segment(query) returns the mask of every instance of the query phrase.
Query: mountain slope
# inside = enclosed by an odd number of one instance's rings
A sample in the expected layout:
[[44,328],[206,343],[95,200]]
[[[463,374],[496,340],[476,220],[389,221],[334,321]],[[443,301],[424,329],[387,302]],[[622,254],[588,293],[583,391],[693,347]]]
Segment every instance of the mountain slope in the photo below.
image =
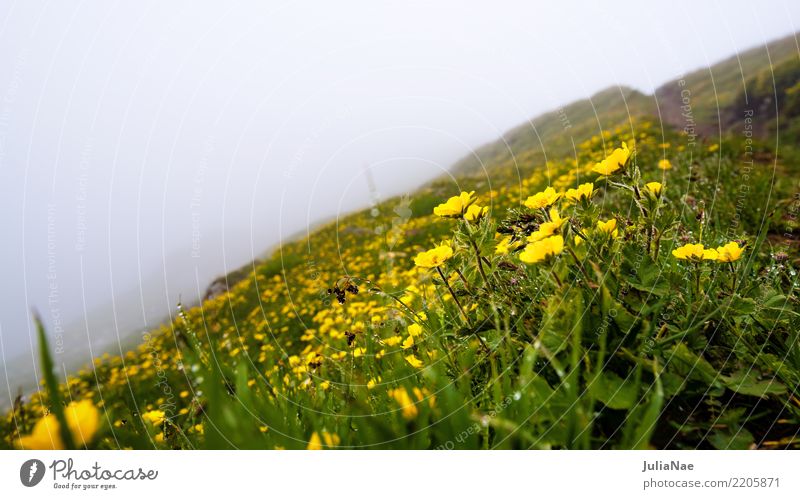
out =
[[[754,92],[756,79],[769,83],[767,87],[781,88],[781,82],[773,80],[774,68],[789,61],[799,61],[800,47],[798,43],[798,34],[794,34],[732,56],[709,67],[697,70],[663,85],[655,91],[663,121],[680,129],[696,126],[696,131],[709,137],[730,130],[743,119],[744,110],[748,109],[748,88]],[[767,132],[766,122],[776,119],[773,112],[766,108],[755,119],[762,133]]]
[[[474,153],[458,161],[452,168],[453,172],[463,174],[480,174],[484,168],[488,169],[532,162],[543,165],[546,159],[572,154],[574,145],[602,132],[612,130],[638,118],[649,117],[689,134],[713,139],[721,128],[723,132],[740,130],[748,104],[753,102],[753,93],[760,89],[762,95],[773,89],[780,93],[781,88],[790,88],[792,81],[781,80],[777,67],[800,61],[797,33],[730,57],[706,68],[699,69],[662,85],[651,96],[624,86],[610,87],[589,97],[541,115],[508,131],[498,140],[477,148]],[[753,117],[755,133],[763,137],[774,130],[775,107],[763,106]],[[750,96],[744,92],[749,88]]]

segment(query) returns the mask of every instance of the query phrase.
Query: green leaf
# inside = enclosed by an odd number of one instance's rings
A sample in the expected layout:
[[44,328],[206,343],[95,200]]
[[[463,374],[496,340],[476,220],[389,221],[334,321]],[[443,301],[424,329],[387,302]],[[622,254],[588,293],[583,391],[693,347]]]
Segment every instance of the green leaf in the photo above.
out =
[[728,388],[738,393],[745,395],[749,395],[764,398],[768,395],[777,395],[786,393],[787,389],[785,385],[773,379],[765,380],[759,380],[759,374],[753,370],[740,370],[729,376],[722,376],[723,381]]
[[542,343],[549,351],[555,354],[565,349],[569,344],[569,338],[575,328],[579,326],[580,317],[574,311],[583,309],[582,294],[578,291],[572,291],[562,296],[558,295],[552,296],[543,314],[540,335]]
[[[648,401],[639,403],[634,409],[630,411],[627,417],[624,432],[626,436],[626,449],[646,449],[649,445],[651,436],[657,426],[665,398],[660,376],[656,374],[655,381],[655,386],[648,391]],[[654,367],[654,372],[657,373],[658,369]]]
[[743,428],[729,428],[731,429],[718,430],[708,437],[708,441],[714,447],[719,450],[745,450],[750,448],[754,441],[752,434],[747,430]]
[[611,409],[628,409],[634,406],[637,400],[638,390],[636,384],[632,381],[628,379],[624,380],[614,373],[609,371],[601,373],[588,385],[589,393]]
[[654,262],[650,256],[640,248],[632,246],[628,246],[624,251],[624,257],[622,265],[623,272],[627,277],[627,282],[631,287],[640,291],[660,297],[666,295],[670,292],[670,286],[660,266]]
[[683,375],[692,379],[704,381],[709,384],[713,384],[717,382],[719,377],[717,371],[708,361],[691,351],[683,342],[676,344],[670,351],[670,353],[667,357],[669,364],[670,370]]
[[751,298],[744,298],[736,295],[732,297],[731,304],[729,312],[736,315],[741,316],[748,316],[756,311],[756,305],[755,301]]
[[619,328],[626,334],[632,329],[635,324],[637,319],[623,306],[618,301],[613,298],[607,288],[603,285],[602,292],[602,311],[605,317],[609,317],[612,318]]
[[53,363],[46,334],[42,323],[38,315],[35,313],[33,318],[36,326],[38,337],[43,374],[48,394],[51,404],[51,410],[59,424],[59,431],[62,442],[66,449],[75,449],[74,442],[65,418],[60,391],[53,370]]

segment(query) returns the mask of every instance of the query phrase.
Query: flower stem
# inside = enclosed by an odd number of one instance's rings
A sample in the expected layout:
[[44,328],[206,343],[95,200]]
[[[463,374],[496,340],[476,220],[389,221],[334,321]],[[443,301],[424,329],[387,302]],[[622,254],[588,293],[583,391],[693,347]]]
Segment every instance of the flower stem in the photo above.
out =
[[470,242],[471,242],[475,252],[478,265],[479,272],[481,275],[485,285],[488,287],[489,283],[488,279],[484,270],[479,248],[478,247],[476,242],[470,237]]
[[459,301],[455,293],[449,283],[447,279],[439,266],[437,266],[436,269],[446,286],[451,295],[466,323],[469,325],[470,323],[469,319]]
[[567,246],[567,249],[569,253],[570,253],[576,264],[588,282],[591,282],[591,279],[588,273],[585,268],[580,261],[574,251],[571,247]]
[[472,289],[467,280],[463,274],[460,270],[456,268],[455,270],[464,284],[466,290],[471,294],[473,293]]
[[695,263],[695,290],[696,296],[701,294],[700,293],[700,282],[701,272],[699,263]]
[[555,272],[555,270],[551,268],[550,271],[552,276],[556,282],[559,288],[563,287],[563,283]]

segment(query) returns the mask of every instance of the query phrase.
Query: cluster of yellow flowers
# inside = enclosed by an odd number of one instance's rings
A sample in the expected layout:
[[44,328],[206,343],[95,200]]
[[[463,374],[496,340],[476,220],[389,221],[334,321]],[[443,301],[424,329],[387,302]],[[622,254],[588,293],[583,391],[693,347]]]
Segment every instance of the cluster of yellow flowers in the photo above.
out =
[[686,244],[672,251],[673,256],[679,259],[697,262],[704,260],[716,261],[722,263],[730,263],[739,259],[743,252],[743,248],[739,246],[737,242],[732,241],[715,249],[711,248],[705,248],[703,244]]

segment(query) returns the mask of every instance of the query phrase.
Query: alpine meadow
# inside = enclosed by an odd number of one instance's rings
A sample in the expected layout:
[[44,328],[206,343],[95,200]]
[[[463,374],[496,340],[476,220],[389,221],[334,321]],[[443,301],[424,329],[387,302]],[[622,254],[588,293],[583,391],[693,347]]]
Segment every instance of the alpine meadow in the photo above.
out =
[[53,366],[47,331],[37,319],[42,387],[34,393],[20,393],[0,424],[0,447],[13,449],[800,449],[800,310],[797,273],[800,202],[800,54],[795,34],[664,84],[651,95],[617,85],[523,124],[450,167],[453,176],[434,180],[410,195],[392,198],[324,224],[229,275],[196,307],[175,302],[173,320],[143,334],[137,348],[102,355],[64,380]]

